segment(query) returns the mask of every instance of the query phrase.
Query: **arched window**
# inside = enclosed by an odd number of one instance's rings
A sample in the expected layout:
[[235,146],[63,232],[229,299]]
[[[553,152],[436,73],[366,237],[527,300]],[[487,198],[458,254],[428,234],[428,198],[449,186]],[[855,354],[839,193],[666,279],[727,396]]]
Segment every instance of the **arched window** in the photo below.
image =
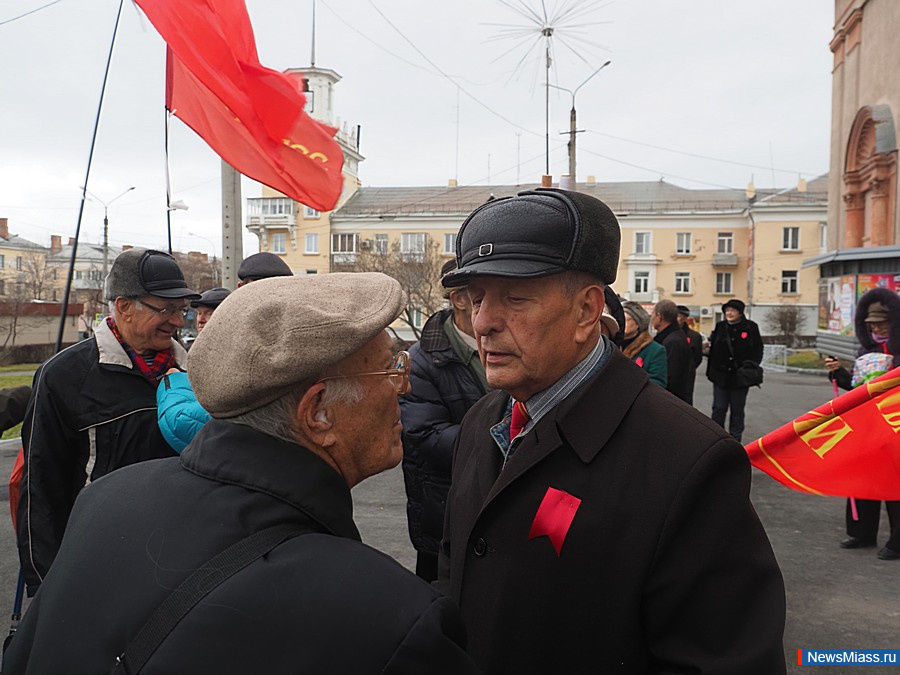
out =
[[896,202],[897,168],[897,151],[895,127],[889,105],[865,106],[859,110],[850,131],[844,173],[844,202],[845,214],[844,247],[881,246],[895,243],[894,208]]

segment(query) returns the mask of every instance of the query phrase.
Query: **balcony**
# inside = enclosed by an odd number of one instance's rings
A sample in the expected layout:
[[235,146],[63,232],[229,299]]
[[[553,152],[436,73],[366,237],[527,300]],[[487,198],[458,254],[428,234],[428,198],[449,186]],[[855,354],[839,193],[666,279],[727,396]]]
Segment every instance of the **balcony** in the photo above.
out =
[[712,257],[712,266],[717,267],[736,267],[738,264],[738,255],[731,253],[715,253]]

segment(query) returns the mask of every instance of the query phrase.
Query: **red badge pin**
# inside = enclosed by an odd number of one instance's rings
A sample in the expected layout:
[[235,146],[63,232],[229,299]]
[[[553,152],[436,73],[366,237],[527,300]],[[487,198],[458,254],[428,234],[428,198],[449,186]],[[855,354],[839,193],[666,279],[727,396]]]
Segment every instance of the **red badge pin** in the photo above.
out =
[[547,535],[559,557],[561,550],[571,524],[582,500],[564,491],[549,487],[538,509],[529,533],[529,539]]
[[742,332],[741,334],[741,338],[744,339],[745,339],[748,337],[748,333],[746,332]]

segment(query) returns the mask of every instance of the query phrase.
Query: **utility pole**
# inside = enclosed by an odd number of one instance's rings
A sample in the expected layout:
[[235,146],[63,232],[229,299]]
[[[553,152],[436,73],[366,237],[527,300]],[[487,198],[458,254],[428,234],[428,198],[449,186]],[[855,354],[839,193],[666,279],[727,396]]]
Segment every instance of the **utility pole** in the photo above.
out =
[[569,176],[572,186],[576,185],[576,135],[580,130],[577,129],[577,119],[575,101],[576,95],[579,89],[583,86],[602,70],[612,62],[608,60],[598,68],[586,79],[573,90],[570,90],[556,85],[548,84],[548,87],[556,88],[571,94],[572,98],[572,104],[570,112],[570,120],[569,141],[567,145],[568,150],[569,168]]
[[104,201],[91,192],[85,189],[85,192],[90,195],[97,201],[102,204],[104,208],[103,231],[103,254],[102,279],[105,280],[108,273],[109,244],[108,243],[108,207],[121,197],[136,188],[132,186],[121,193],[108,202]]
[[232,291],[236,289],[238,281],[237,274],[238,268],[243,257],[242,241],[241,174],[226,162],[222,160],[222,245],[223,252],[222,267],[222,286]]

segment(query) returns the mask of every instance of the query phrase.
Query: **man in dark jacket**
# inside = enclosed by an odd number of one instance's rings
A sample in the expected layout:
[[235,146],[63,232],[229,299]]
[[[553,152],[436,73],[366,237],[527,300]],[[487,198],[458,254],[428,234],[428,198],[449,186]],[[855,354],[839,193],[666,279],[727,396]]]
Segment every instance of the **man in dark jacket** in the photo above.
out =
[[[461,421],[466,413],[489,389],[478,353],[471,320],[471,305],[465,286],[449,290],[448,298],[452,308],[435,313],[424,325],[421,340],[411,348],[411,391],[400,399],[404,452],[403,469],[408,501],[407,509],[410,538],[417,552],[416,574],[428,582],[437,578],[437,553],[442,534],[446,499],[451,480],[452,453]],[[455,258],[443,266],[442,276],[456,268]]]
[[785,611],[783,582],[770,545],[749,500],[750,468],[745,450],[702,414],[650,383],[648,376],[600,334],[605,286],[615,280],[620,240],[617,219],[603,203],[585,194],[540,188],[476,208],[462,225],[457,240],[458,271],[443,277],[444,286],[467,285],[473,304],[473,323],[489,384],[495,388],[469,411],[459,431],[439,562],[439,584],[458,600],[468,630],[469,652],[486,673],[727,673],[731,675],[784,674],[782,639]]
[[160,434],[156,420],[156,385],[170,367],[186,365],[187,354],[174,338],[188,310],[186,302],[201,296],[188,288],[181,271],[173,257],[160,251],[132,249],[118,255],[106,279],[105,294],[112,314],[98,323],[91,338],[67,348],[45,362],[34,376],[33,391],[22,430],[25,463],[17,522],[19,555],[29,595],[33,595],[49,570],[61,542],[75,498],[84,485],[120,467],[150,459],[173,456],[173,452]]
[[693,395],[696,377],[696,371],[702,362],[703,354],[702,335],[698,332],[692,329],[692,325],[693,321],[690,317],[690,310],[687,306],[681,305],[677,305],[678,317],[678,323],[685,335],[687,341],[691,350],[690,374],[689,381],[688,398],[685,399],[687,403],[693,405]]
[[651,316],[651,322],[656,332],[654,340],[665,347],[667,355],[667,384],[666,389],[671,393],[687,403],[691,404],[693,384],[692,356],[689,344],[677,321],[678,313],[675,303],[670,300],[662,300],[657,303]]
[[475,669],[463,650],[464,630],[455,605],[390,558],[362,544],[352,517],[351,486],[401,461],[399,395],[408,390],[408,354],[396,354],[386,328],[407,305],[399,283],[381,274],[331,274],[257,281],[238,290],[222,303],[192,348],[189,372],[198,400],[214,417],[179,457],[124,468],[87,487],[80,495],[54,567],[27,611],[4,661],[4,674],[109,673],[119,657],[123,674],[138,670],[131,647],[159,606],[190,594],[176,590],[190,574],[233,545],[277,527],[286,532],[229,576],[223,564],[217,577],[197,591],[201,598],[178,623],[164,622],[159,647],[152,649],[142,673],[290,674],[305,673],[472,673]]
[[713,396],[712,419],[725,429],[726,414],[730,411],[728,430],[732,437],[740,443],[745,424],[745,408],[749,387],[738,380],[737,369],[744,364],[760,365],[763,357],[764,347],[757,324],[744,316],[745,305],[741,300],[732,299],[721,306],[726,319],[717,323],[710,338],[710,348],[707,360],[707,377],[713,384]]

